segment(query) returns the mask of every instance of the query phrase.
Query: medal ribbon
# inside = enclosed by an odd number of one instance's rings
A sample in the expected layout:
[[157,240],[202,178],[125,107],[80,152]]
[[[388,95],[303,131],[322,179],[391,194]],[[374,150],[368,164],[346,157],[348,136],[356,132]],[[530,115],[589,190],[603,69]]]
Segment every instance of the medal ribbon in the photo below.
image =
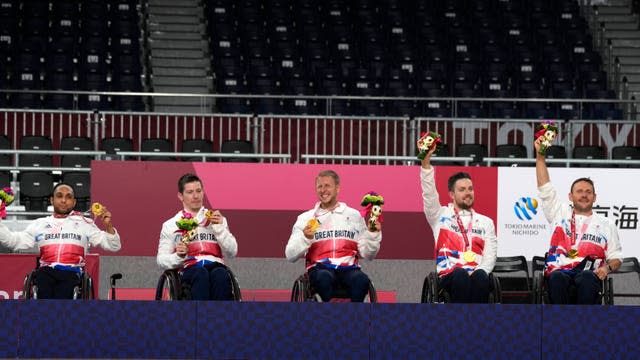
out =
[[473,219],[473,212],[471,212],[471,218],[467,229],[463,226],[458,209],[454,207],[454,211],[456,216],[457,223],[458,225],[464,240],[465,250],[471,250],[471,242],[469,241],[468,234],[472,229]]
[[[576,231],[575,211],[572,211],[572,215],[570,224],[571,228],[571,247],[572,249],[575,245],[579,237]],[[592,218],[591,217],[589,218],[583,222],[580,235],[585,234],[590,224],[590,222]]]

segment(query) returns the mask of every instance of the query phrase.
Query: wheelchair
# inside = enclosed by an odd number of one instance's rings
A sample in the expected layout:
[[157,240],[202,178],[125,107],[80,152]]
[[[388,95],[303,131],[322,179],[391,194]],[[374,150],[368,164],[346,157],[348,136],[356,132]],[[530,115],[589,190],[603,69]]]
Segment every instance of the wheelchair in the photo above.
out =
[[[95,292],[91,276],[87,272],[83,270],[80,276],[80,284],[74,287],[72,299],[77,300],[77,299],[90,300],[95,299]],[[35,279],[35,274],[39,267],[26,274],[23,285],[23,299],[38,299],[38,293],[37,295],[38,288]]]
[[[550,304],[549,294],[548,293],[546,284],[547,282],[544,276],[544,270],[546,262],[546,257],[534,256],[532,260],[533,289],[534,293],[533,295],[534,303],[539,304]],[[612,277],[608,277],[601,281],[601,286],[598,295],[598,303],[604,305],[614,305],[613,281]],[[569,286],[569,295],[570,303],[575,304],[576,302],[576,286]]]
[[[191,300],[190,284],[182,282],[178,269],[168,269],[163,272],[159,278],[156,290],[155,300]],[[235,275],[229,268],[225,266],[230,276],[232,295],[232,301],[241,301],[242,299],[239,284]]]
[[[450,294],[444,289],[439,286],[440,279],[435,271],[431,271],[424,279],[421,295],[421,303],[449,303],[451,300]],[[500,283],[493,273],[489,273],[490,289],[488,303],[497,304],[502,302],[501,291],[501,287]]]
[[[311,285],[309,277],[307,272],[304,273],[295,280],[292,288],[291,297],[291,302],[303,302],[307,301],[318,302],[323,302],[319,294],[314,291]],[[348,288],[342,284],[338,284],[334,289],[334,293],[332,299],[349,300],[350,298]],[[369,290],[365,298],[364,302],[377,303],[377,293],[373,283],[370,279],[369,284]]]

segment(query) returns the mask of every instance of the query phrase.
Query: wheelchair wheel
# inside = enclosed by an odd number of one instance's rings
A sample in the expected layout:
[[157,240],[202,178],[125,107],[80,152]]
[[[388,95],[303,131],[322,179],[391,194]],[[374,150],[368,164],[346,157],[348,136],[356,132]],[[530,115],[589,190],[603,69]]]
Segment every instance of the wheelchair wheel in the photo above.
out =
[[90,300],[95,299],[94,289],[91,276],[85,271],[79,275],[79,284],[73,288],[73,292],[72,299],[75,300],[79,299],[86,300]]
[[489,299],[488,303],[492,304],[498,304],[502,303],[502,299],[501,286],[499,281],[498,278],[491,273],[489,276],[490,286],[491,286],[491,290],[489,294]]
[[602,303],[605,305],[614,305],[613,283],[613,279],[609,277],[604,280],[603,279],[602,299]]
[[544,282],[544,276],[542,273],[538,273],[534,278],[533,285],[533,292],[534,303],[537,304],[543,304],[544,302],[545,295]]
[[232,295],[232,300],[235,301],[242,301],[242,298],[240,286],[234,273],[227,267],[228,268],[226,268],[229,274],[231,283]]
[[430,280],[429,279],[430,285],[430,295],[429,302],[432,303],[441,303],[448,302],[447,299],[443,298],[442,297],[441,291],[439,287],[438,280],[438,276],[436,272],[433,272],[429,274]]
[[307,300],[307,296],[306,296],[308,284],[305,280],[305,276],[301,275],[298,279],[295,280],[293,286],[291,294],[291,302],[303,302]]
[[178,277],[177,271],[173,270],[166,270],[160,277],[156,289],[156,293],[155,300],[180,300],[181,286]]
[[423,282],[423,285],[421,293],[421,298],[420,302],[423,303],[429,303],[430,293],[430,287],[429,276],[426,276]]
[[95,294],[92,279],[85,271],[82,276],[81,293],[81,298],[85,300],[91,300],[95,299]]
[[[376,289],[372,281],[370,281],[369,286],[368,298],[368,302],[373,304],[378,302]],[[365,297],[365,302],[367,302],[367,300]]]
[[430,272],[425,278],[423,285],[422,293],[421,298],[421,303],[436,303],[441,302],[440,297],[438,285],[438,278],[436,272]]
[[23,284],[23,291],[22,298],[25,299],[37,299],[37,287],[35,283],[35,270],[30,271],[25,277]]
[[[291,297],[291,302],[302,302],[306,301],[323,302],[323,301],[319,294],[315,293],[311,287],[309,278],[307,273],[304,273],[295,280],[292,288]],[[367,294],[365,297],[364,302],[374,303],[378,303],[377,292],[372,281],[369,281],[369,289]],[[347,289],[343,287],[337,287],[333,299],[350,299]]]

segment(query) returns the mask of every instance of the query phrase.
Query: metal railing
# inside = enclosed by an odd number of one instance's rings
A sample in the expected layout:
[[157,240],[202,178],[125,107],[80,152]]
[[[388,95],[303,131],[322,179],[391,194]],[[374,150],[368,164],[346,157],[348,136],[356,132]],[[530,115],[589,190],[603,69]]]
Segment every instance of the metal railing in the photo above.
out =
[[[395,162],[400,162],[409,165],[413,165],[420,160],[415,157],[401,156],[366,156],[332,155],[301,154],[301,158],[305,160],[305,164],[310,164],[312,160],[354,160],[362,163],[371,164],[373,161],[377,163],[382,162],[386,165],[390,165]],[[430,161],[437,164],[443,162],[457,162],[462,165],[467,166],[474,161],[474,157],[460,157],[438,156],[433,156]]]
[[200,158],[204,161],[213,158],[220,158],[224,159],[229,158],[256,159],[275,159],[283,163],[289,162],[291,158],[291,154],[270,154],[248,153],[213,153],[191,152],[153,152],[131,151],[116,151],[112,153],[108,153],[104,151],[85,151],[47,150],[0,150],[0,154],[7,154],[14,155],[14,166],[0,166],[0,171],[56,171],[63,172],[67,171],[88,172],[91,168],[77,167],[54,167],[32,166],[20,166],[20,155],[47,155],[45,156],[58,155],[92,156],[97,160],[113,159],[128,160],[133,156],[140,160],[143,158],[163,157],[184,158]]
[[[86,151],[64,150],[6,150],[0,149],[0,154],[7,154],[14,155],[14,159],[13,163],[16,167],[20,167],[20,155],[43,155],[47,156],[62,155],[72,155],[77,156],[77,155],[94,157],[97,160],[102,159],[107,152],[101,151]],[[60,167],[55,168],[60,170]]]
[[274,159],[279,160],[280,163],[286,163],[290,162],[291,156],[290,154],[270,154],[248,153],[203,153],[167,152],[141,152],[121,151],[114,154],[113,155],[117,158],[124,160],[128,157],[133,156],[141,158],[147,157],[168,158],[166,157],[185,158],[201,158],[203,162],[213,158],[230,159],[254,159],[258,160],[265,159]]
[[[618,160],[598,159],[561,159],[557,158],[551,159],[550,158],[545,160],[547,164],[561,164],[567,167],[571,167],[571,165],[594,165],[598,167],[609,167],[613,166],[616,167],[620,166],[627,167],[640,167],[640,160],[628,160],[622,159]],[[491,166],[497,163],[502,164],[511,164],[511,166],[524,164],[534,166],[537,159],[529,158],[501,157],[486,157],[480,161],[486,163],[487,166]]]
[[[423,104],[437,101],[450,103],[450,116],[455,117],[460,102],[480,102],[488,104],[495,102],[511,102],[520,104],[541,102],[555,104],[568,102],[581,104],[603,102],[609,102],[614,103],[621,108],[627,103],[636,101],[628,99],[617,99],[553,98],[532,98],[510,97],[505,98],[483,97],[459,97],[449,96],[435,97],[413,96],[365,96],[343,95],[283,95],[261,94],[209,94],[187,93],[137,92],[89,91],[45,90],[20,90],[0,89],[0,94],[27,93],[33,93],[45,95],[50,94],[67,94],[76,96],[85,95],[100,95],[116,97],[139,97],[146,98],[167,97],[200,98],[200,103],[207,105],[201,107],[200,112],[185,115],[211,115],[211,105],[215,103],[217,99],[241,99],[249,101],[263,99],[271,99],[283,101],[309,100],[321,103],[326,112],[316,115],[329,116],[336,115],[332,110],[334,101],[338,100],[361,101],[379,101],[388,105],[398,101],[408,101]],[[97,112],[101,113],[148,114],[147,110],[141,112],[125,111],[100,111],[88,109],[80,109],[74,106],[71,110],[47,110],[47,112],[79,112],[91,114]],[[245,113],[233,114],[218,112],[217,115],[248,116],[265,115],[252,111]],[[598,35],[602,37],[603,54],[608,54],[607,43],[603,35]],[[10,111],[30,111],[27,109],[4,108]],[[609,78],[614,74],[614,69],[608,69]],[[610,65],[615,63],[616,59],[612,58]],[[276,115],[287,116],[286,112]],[[152,114],[164,114],[159,111]],[[177,113],[166,113],[171,116]],[[356,115],[361,117],[368,115]],[[393,114],[394,117],[401,116]]]

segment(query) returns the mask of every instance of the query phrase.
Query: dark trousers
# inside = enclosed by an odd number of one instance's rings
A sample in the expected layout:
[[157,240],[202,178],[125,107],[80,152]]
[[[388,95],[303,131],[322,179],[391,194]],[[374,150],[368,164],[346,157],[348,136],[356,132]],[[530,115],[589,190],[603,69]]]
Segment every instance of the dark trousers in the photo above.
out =
[[598,294],[601,289],[601,281],[593,271],[585,270],[586,271],[572,272],[554,271],[547,277],[547,285],[551,304],[570,304],[569,287],[574,285],[576,289],[576,304],[598,304]]
[[369,285],[370,281],[367,275],[359,269],[350,269],[338,270],[326,268],[320,268],[316,266],[310,269],[308,273],[312,288],[318,293],[324,302],[328,302],[333,296],[336,286],[342,285],[348,289],[349,295],[351,302],[363,302],[369,290]]
[[191,298],[194,300],[232,300],[232,296],[231,275],[225,266],[218,263],[201,266],[187,267],[182,274],[181,280],[190,285]]
[[490,288],[490,283],[488,274],[484,270],[478,269],[470,274],[465,269],[459,268],[455,268],[452,272],[440,278],[439,286],[450,294],[451,302],[456,303],[488,303]]
[[38,299],[73,299],[73,291],[75,287],[81,285],[81,274],[77,272],[57,269],[48,266],[44,266],[36,269],[34,281],[37,287],[37,295]]

